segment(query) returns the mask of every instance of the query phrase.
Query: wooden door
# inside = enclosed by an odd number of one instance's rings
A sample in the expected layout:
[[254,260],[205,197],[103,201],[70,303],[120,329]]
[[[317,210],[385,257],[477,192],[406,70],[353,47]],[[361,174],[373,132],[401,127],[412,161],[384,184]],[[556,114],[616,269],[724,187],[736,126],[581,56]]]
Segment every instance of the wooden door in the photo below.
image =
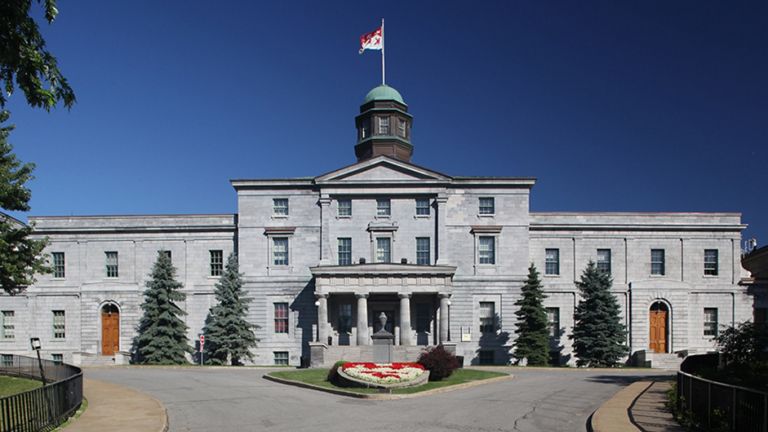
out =
[[106,306],[102,311],[101,317],[102,325],[102,355],[114,355],[119,349],[119,312],[115,306]]
[[666,327],[667,323],[667,311],[663,310],[650,310],[650,338],[649,349],[654,352],[659,353],[665,353],[667,349],[666,337],[667,331]]

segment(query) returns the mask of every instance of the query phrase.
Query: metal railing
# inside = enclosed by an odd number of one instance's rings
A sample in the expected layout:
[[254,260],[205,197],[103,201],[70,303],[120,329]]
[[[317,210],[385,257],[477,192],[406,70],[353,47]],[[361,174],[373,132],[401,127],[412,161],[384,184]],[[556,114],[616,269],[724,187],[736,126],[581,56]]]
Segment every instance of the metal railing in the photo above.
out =
[[[83,375],[81,369],[74,366],[43,359],[43,367],[47,382],[44,386],[24,392],[0,398],[0,432],[26,432],[49,431],[62,423],[78,409],[83,400]],[[1,354],[0,359],[0,375],[15,376],[40,380],[40,371],[37,358],[6,354]]]
[[703,430],[727,430],[743,432],[768,432],[768,393],[742,387],[730,385],[694,376],[684,372],[677,372],[677,406],[679,412],[689,414],[695,422],[701,426]]

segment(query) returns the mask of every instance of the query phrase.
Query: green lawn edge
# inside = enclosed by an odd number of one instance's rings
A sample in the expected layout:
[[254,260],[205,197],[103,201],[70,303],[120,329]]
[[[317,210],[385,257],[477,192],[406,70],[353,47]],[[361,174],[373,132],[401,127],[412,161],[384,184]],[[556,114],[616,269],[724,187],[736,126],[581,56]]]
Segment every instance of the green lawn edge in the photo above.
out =
[[12,376],[0,376],[0,397],[4,397],[28,391],[39,387],[42,385],[41,381]]
[[[479,381],[508,376],[508,373],[493,371],[488,371],[472,369],[458,369],[449,377],[443,380],[429,382],[421,386],[404,388],[392,389],[390,394],[413,394],[462,384],[475,381]],[[328,369],[322,368],[317,369],[305,369],[286,371],[278,371],[267,374],[273,377],[291,381],[295,381],[315,386],[333,390],[366,395],[367,394],[382,394],[381,390],[374,388],[358,388],[342,387],[336,386],[326,380]]]

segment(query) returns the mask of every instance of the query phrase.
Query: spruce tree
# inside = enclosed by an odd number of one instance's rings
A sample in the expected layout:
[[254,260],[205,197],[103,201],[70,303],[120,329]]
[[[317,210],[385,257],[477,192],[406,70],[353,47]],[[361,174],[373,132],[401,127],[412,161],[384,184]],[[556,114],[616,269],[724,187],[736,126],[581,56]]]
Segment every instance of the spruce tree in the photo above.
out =
[[533,263],[529,267],[528,279],[522,289],[522,297],[514,304],[519,307],[515,314],[517,316],[516,329],[517,338],[515,342],[515,357],[519,359],[526,358],[529,365],[546,365],[549,357],[549,331],[546,311],[543,305],[544,295],[539,277],[539,273]]
[[257,340],[254,333],[255,325],[249,323],[246,318],[250,299],[243,297],[243,288],[242,275],[239,271],[237,258],[234,254],[230,254],[224,272],[215,287],[215,295],[217,302],[209,311],[203,331],[206,337],[204,349],[205,356],[204,360],[212,364],[226,364],[229,358],[231,365],[240,365],[242,359],[254,360],[250,349],[256,346]]
[[615,296],[611,293],[612,279],[608,273],[598,270],[594,262],[590,261],[577,284],[582,295],[574,315],[575,323],[571,337],[574,342],[574,351],[577,357],[577,366],[604,367],[613,367],[628,351],[626,344],[626,330],[620,319],[620,306]]
[[157,260],[154,265],[144,292],[144,301],[141,307],[144,313],[140,321],[134,345],[135,359],[138,363],[149,364],[179,364],[188,363],[185,354],[192,352],[187,336],[187,327],[181,317],[187,314],[176,304],[185,300],[186,296],[181,290],[183,285],[175,279],[175,269],[172,264],[171,259],[164,251],[159,251]]

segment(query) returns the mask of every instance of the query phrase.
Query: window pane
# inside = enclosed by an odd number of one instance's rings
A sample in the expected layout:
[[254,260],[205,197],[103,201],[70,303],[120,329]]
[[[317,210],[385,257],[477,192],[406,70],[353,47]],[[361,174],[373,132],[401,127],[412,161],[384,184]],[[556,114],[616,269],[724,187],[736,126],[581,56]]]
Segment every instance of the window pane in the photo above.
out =
[[429,199],[423,198],[425,199],[420,199],[422,198],[416,200],[416,214],[418,215],[425,216],[430,215],[430,212]]
[[610,274],[611,272],[611,249],[597,249],[597,270]]
[[479,239],[479,264],[495,264],[495,237],[489,236],[480,236]]
[[389,135],[389,117],[379,117],[379,129],[378,131],[380,135]]
[[391,214],[391,203],[389,199],[377,199],[377,216],[390,216]]
[[493,197],[480,197],[479,200],[479,214],[486,214],[490,215],[495,213],[495,201]]
[[63,354],[57,353],[53,353],[52,355],[51,353],[52,361],[56,364],[62,364],[63,362]]
[[118,252],[111,251],[105,252],[106,262],[106,277],[119,277],[118,262]]
[[492,302],[480,302],[480,333],[490,333],[495,332],[496,328],[495,323],[495,304]]
[[718,269],[719,265],[718,260],[718,250],[714,249],[706,249],[704,256],[704,274],[714,276],[718,275]]
[[53,313],[53,339],[63,339],[66,338],[65,311],[55,310]]
[[287,352],[281,351],[279,352],[273,352],[274,358],[274,364],[277,365],[285,366],[289,365],[289,353]]
[[559,249],[545,249],[545,275],[560,275],[559,262]]
[[549,334],[551,338],[555,339],[560,337],[560,323],[559,308],[546,308],[549,331]]
[[651,249],[651,275],[665,275],[665,253],[664,249]]
[[273,200],[273,215],[287,216],[289,213],[288,202],[288,198],[279,198]]
[[210,276],[220,276],[223,271],[223,250],[210,250]]
[[423,238],[417,238],[417,265],[430,265],[431,261],[430,252],[430,238],[427,237]]
[[351,216],[352,214],[352,204],[351,200],[347,199],[340,199],[338,202],[338,215],[341,216]]
[[282,237],[277,237],[273,239],[273,259],[274,265],[288,265],[288,238]]
[[391,262],[391,239],[387,238],[376,238],[376,262],[380,262],[387,263]]
[[281,302],[279,303],[274,303],[274,321],[275,333],[288,333],[288,303]]
[[351,238],[338,238],[338,265],[352,265],[351,241],[352,242]]
[[709,336],[716,337],[718,334],[718,308],[704,308],[704,336]]
[[406,136],[406,123],[403,119],[398,119],[398,135],[401,137],[405,138]]
[[53,277],[58,278],[65,278],[65,254],[62,252],[52,252],[53,264]]
[[2,327],[0,330],[2,339],[15,339],[15,323],[14,325],[15,317],[15,311],[2,311],[2,315],[0,315],[0,319],[2,319]]

